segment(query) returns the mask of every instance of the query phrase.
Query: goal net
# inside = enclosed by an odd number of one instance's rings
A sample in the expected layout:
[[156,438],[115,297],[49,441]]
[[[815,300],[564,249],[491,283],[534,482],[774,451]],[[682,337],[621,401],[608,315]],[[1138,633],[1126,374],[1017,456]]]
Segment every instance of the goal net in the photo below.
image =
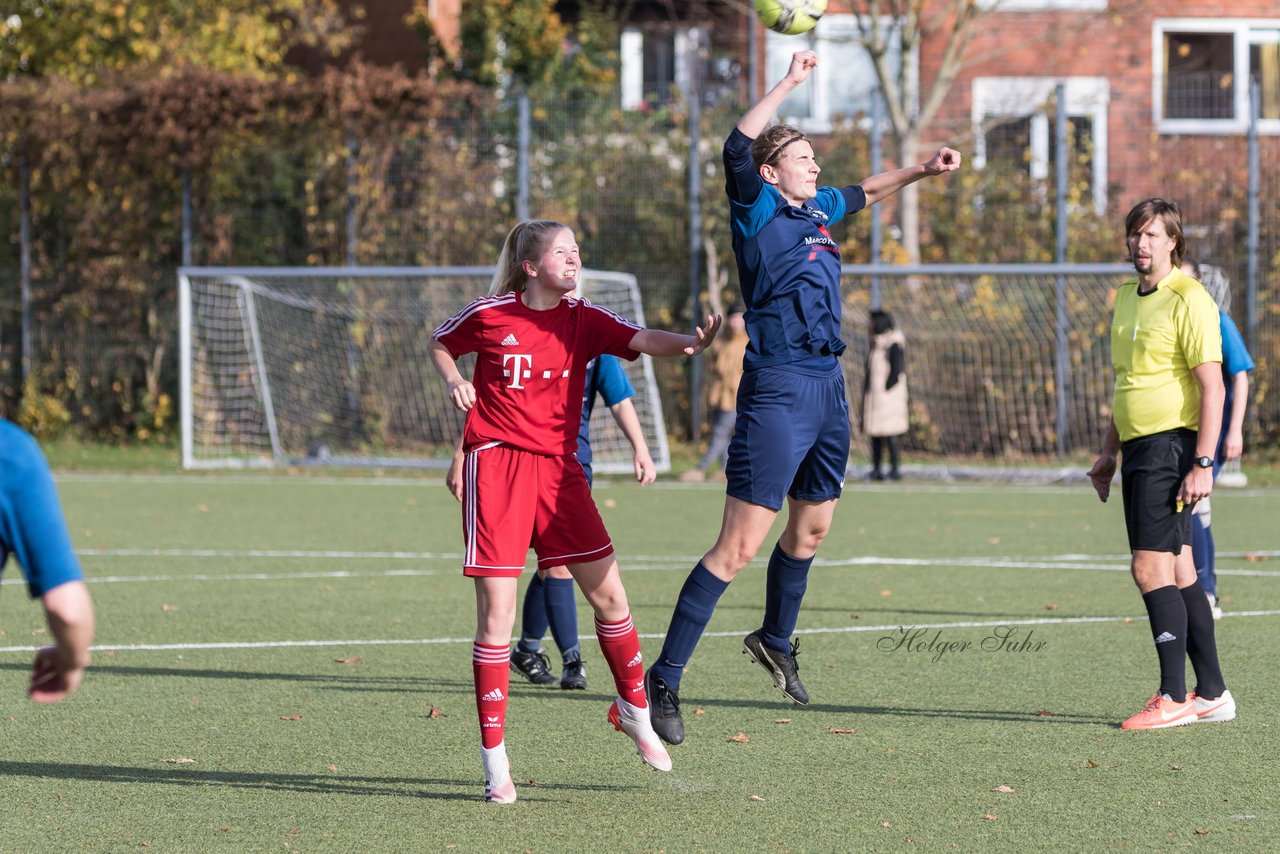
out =
[[[433,328],[487,290],[492,268],[350,268],[184,268],[179,271],[182,447],[184,468],[215,468],[296,465],[447,468],[465,416],[455,410],[427,355]],[[623,365],[638,393],[632,398],[658,471],[670,470],[669,446],[651,359],[644,355]],[[581,291],[590,300],[642,325],[644,319],[636,277],[627,274],[584,270]],[[602,401],[596,403],[590,423],[595,472],[631,472],[633,451]],[[459,360],[464,376],[472,372],[474,356]]]

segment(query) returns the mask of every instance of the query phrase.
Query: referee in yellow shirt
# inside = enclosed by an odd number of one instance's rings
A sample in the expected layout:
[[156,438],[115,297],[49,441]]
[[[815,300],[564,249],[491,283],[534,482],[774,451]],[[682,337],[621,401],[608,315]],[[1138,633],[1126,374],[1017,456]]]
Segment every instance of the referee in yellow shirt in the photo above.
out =
[[[1120,724],[1125,730],[1166,728],[1199,722],[1229,721],[1236,716],[1235,702],[1224,683],[1219,664],[1211,609],[1197,579],[1191,548],[1191,511],[1195,502],[1210,495],[1213,484],[1213,462],[1223,409],[1222,350],[1217,307],[1202,285],[1179,269],[1185,250],[1180,211],[1174,202],[1152,197],[1139,203],[1127,215],[1125,224],[1129,254],[1139,276],[1117,290],[1111,335],[1112,362],[1116,373],[1112,422],[1089,476],[1102,502],[1108,499],[1119,452],[1124,510],[1131,553],[1131,573],[1146,606],[1160,667],[1160,687],[1144,709]],[[1185,658],[1190,657],[1197,680],[1195,692],[1187,693]]]

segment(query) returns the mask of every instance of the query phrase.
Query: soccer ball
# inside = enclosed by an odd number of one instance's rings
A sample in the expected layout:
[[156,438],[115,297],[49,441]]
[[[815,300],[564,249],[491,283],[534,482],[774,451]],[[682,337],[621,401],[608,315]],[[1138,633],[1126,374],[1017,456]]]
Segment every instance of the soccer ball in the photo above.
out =
[[828,0],[753,0],[754,9],[763,24],[774,31],[786,35],[798,35],[813,29],[818,20],[827,9]]

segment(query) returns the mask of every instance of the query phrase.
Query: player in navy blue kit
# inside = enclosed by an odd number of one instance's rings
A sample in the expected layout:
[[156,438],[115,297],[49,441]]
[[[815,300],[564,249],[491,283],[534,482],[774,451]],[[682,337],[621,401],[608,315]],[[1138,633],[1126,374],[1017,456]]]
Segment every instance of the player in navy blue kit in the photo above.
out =
[[744,639],[744,652],[768,671],[775,685],[796,704],[809,702],[796,667],[797,644],[791,641],[812,560],[832,521],[835,505],[842,490],[850,443],[848,407],[838,358],[847,345],[841,340],[840,253],[827,228],[845,216],[880,201],[910,183],[960,168],[960,153],[944,147],[924,164],[887,171],[841,189],[817,186],[819,170],[810,141],[794,127],[767,125],[778,108],[819,62],[815,52],[796,52],[785,77],[742,117],[725,143],[726,191],[749,340],[739,392],[735,433],[729,449],[726,502],[718,540],[691,572],[680,592],[660,657],[646,675],[651,720],[658,735],[672,745],[686,737],[677,699],[681,677],[721,595],[738,572],[755,557],[784,502],[788,505],[788,523],[769,560],[763,623]]
[[89,661],[94,625],[93,607],[71,544],[48,465],[34,438],[13,423],[0,419],[0,570],[12,552],[26,579],[30,596],[41,600],[54,644],[41,647],[36,653],[28,696],[40,703],[55,703],[77,690]]

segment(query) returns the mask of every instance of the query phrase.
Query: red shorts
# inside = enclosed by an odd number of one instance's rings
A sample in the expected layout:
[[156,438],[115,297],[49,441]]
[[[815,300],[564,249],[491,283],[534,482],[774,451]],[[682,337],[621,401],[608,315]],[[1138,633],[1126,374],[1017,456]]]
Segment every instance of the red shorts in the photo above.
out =
[[573,454],[558,456],[540,455],[500,445],[478,447],[465,455],[463,478],[464,576],[513,577],[521,575],[530,546],[537,555],[539,568],[591,562],[613,554],[611,540],[594,503],[583,469]]

